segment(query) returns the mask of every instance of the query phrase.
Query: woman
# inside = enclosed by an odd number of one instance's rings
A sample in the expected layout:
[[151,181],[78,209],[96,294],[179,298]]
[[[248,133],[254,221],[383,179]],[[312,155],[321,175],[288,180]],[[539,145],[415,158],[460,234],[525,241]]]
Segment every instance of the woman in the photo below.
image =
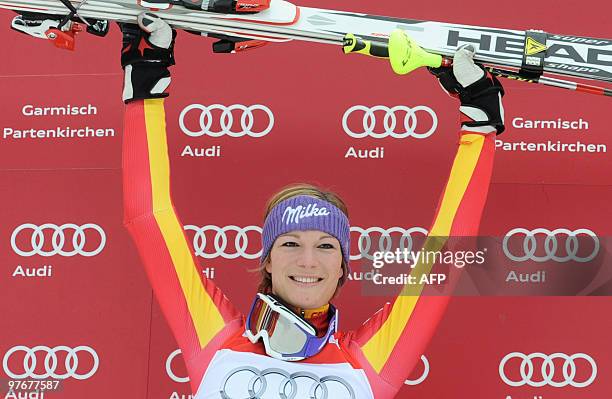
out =
[[[173,34],[170,27],[150,13],[138,18],[141,29],[124,24],[124,45],[121,62],[126,71],[124,97],[127,104],[123,145],[125,224],[137,245],[157,298],[182,351],[196,398],[394,398],[422,353],[439,321],[448,300],[444,297],[399,296],[371,318],[357,331],[342,332],[336,331],[338,311],[329,303],[347,277],[349,262],[349,227],[346,206],[338,197],[311,186],[296,186],[285,189],[271,199],[263,228],[262,283],[249,314],[245,319],[213,283],[200,273],[171,201],[163,98],[170,81],[168,66],[172,65]],[[503,131],[503,110],[501,106],[501,85],[472,62],[473,53],[464,48],[456,53],[454,72],[449,69],[435,71],[444,87],[461,99],[462,123],[459,148],[430,232],[437,237],[476,235],[489,184],[493,160],[495,133]]]

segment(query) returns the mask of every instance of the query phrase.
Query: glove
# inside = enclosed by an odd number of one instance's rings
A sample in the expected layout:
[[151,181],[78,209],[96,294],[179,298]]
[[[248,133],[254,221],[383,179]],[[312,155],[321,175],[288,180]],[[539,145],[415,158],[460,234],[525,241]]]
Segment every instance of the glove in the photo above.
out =
[[482,133],[490,133],[495,131],[499,135],[505,130],[504,121],[504,111],[501,99],[504,94],[504,90],[498,79],[487,71],[481,66],[474,63],[473,58],[476,51],[472,45],[467,45],[458,49],[455,54],[452,67],[428,68],[439,80],[441,85],[449,95],[460,99],[461,104],[460,108],[462,129]]
[[125,103],[140,99],[157,98],[163,98],[169,96],[165,91],[171,83],[171,76],[168,68],[175,64],[174,57],[174,44],[176,33],[165,21],[151,13],[143,13],[138,16],[138,25],[121,23],[119,25],[123,35],[123,43],[121,59],[121,64],[125,72],[123,98]]

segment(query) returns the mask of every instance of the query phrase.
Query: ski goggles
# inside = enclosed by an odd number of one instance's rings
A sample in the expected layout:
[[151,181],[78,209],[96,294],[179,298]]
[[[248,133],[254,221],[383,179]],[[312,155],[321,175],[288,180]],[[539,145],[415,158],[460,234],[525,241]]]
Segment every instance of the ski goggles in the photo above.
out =
[[252,343],[256,343],[259,339],[263,340],[264,346],[268,355],[277,359],[288,361],[299,361],[313,356],[320,352],[332,335],[336,332],[338,311],[330,304],[329,310],[332,314],[326,334],[321,337],[317,337],[317,332],[315,327],[305,319],[298,315],[273,295],[258,293],[252,305],[246,321],[246,329],[245,334]]

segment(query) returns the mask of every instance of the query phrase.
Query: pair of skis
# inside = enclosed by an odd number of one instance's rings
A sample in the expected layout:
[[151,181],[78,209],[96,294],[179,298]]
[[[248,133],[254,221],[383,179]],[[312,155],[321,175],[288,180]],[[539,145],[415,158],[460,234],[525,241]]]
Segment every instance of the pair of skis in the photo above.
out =
[[428,52],[442,56],[445,64],[459,45],[472,44],[477,50],[475,59],[489,67],[492,72],[505,77],[595,94],[612,96],[612,90],[547,76],[543,74],[567,76],[603,82],[612,82],[612,40],[530,31],[511,30],[397,18],[297,6],[284,0],[86,0],[71,2],[67,0],[0,0],[0,8],[11,9],[21,14],[14,19],[13,28],[37,37],[45,37],[64,47],[72,47],[74,35],[85,24],[88,32],[102,36],[108,29],[109,21],[133,23],[141,12],[149,10],[154,12],[174,27],[219,39],[213,48],[216,52],[233,52],[261,46],[267,43],[298,40],[343,46],[345,52],[356,52],[386,58],[385,46],[392,31],[399,29],[407,33],[414,43]]

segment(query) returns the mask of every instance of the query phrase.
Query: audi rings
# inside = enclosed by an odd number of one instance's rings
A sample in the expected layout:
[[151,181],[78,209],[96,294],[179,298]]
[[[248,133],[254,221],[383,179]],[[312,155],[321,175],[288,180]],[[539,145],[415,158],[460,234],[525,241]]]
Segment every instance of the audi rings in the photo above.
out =
[[[436,114],[431,108],[422,105],[411,108],[402,105],[391,107],[380,105],[369,107],[361,105],[355,105],[348,109],[344,114],[342,121],[342,125],[345,133],[354,138],[364,138],[369,136],[375,138],[384,138],[389,136],[398,139],[409,137],[420,139],[426,138],[433,134],[437,128],[438,124],[438,119]],[[417,115],[417,111],[422,111],[430,115],[432,119],[432,125],[430,129],[422,133],[417,133],[418,120]],[[353,114],[359,112],[364,112],[362,122],[363,128],[363,132],[355,132],[350,129],[349,124],[349,119]],[[379,132],[374,131],[377,125],[376,112],[381,111],[385,112],[383,122],[384,132]],[[396,113],[405,112],[403,126],[399,127],[400,132],[395,132],[398,127],[398,122]]]
[[423,355],[421,355],[421,361],[423,362],[424,366],[424,370],[422,375],[418,378],[414,380],[408,380],[410,379],[405,380],[404,384],[407,385],[412,386],[417,385],[423,382],[427,377],[429,373],[430,369],[430,365],[428,359]]
[[[559,228],[551,231],[543,228],[537,228],[530,231],[523,228],[515,228],[508,232],[503,240],[503,250],[505,255],[510,259],[516,262],[523,262],[528,260],[532,260],[536,262],[544,262],[549,260],[553,260],[557,262],[567,262],[571,260],[582,263],[590,261],[596,257],[600,248],[599,238],[590,230],[584,228],[573,231],[563,228]],[[594,245],[592,252],[588,256],[582,257],[578,256],[579,246],[578,236],[582,234],[592,238]],[[522,249],[524,251],[524,255],[513,254],[509,248],[509,241],[515,234],[524,234]],[[545,256],[536,256],[537,247],[536,234],[545,234],[544,248]],[[562,234],[566,235],[565,248],[566,256],[558,256],[557,251],[559,246],[557,236]]]
[[[59,255],[68,257],[78,255],[89,257],[97,255],[103,250],[106,242],[106,236],[104,230],[99,226],[93,223],[89,223],[79,226],[72,223],[67,223],[59,226],[54,224],[48,223],[39,226],[29,223],[18,226],[11,235],[11,246],[16,254],[26,257],[37,255],[47,257],[55,255]],[[30,241],[32,250],[18,248],[17,237],[23,231],[31,230],[33,231]],[[99,237],[99,243],[97,248],[89,251],[85,249],[87,229],[98,233]],[[51,243],[52,249],[48,251],[44,250],[45,244],[44,230],[51,230],[53,233],[51,239]],[[73,230],[74,234],[72,237],[72,250],[63,249],[66,243],[66,237],[65,235],[68,230]]]
[[[563,353],[555,353],[548,355],[541,353],[533,353],[528,355],[518,352],[513,352],[506,355],[501,361],[499,367],[499,374],[504,383],[510,386],[515,387],[526,385],[534,387],[541,387],[547,385],[554,387],[563,387],[568,385],[579,388],[585,387],[589,385],[595,380],[597,373],[597,366],[593,358],[587,354],[581,353],[575,354],[571,356]],[[577,368],[574,362],[577,358],[585,360],[589,363],[591,370],[591,374],[589,378],[582,382],[575,382]],[[517,381],[513,381],[507,377],[505,368],[508,361],[513,358],[517,358],[522,360],[519,371],[521,379]],[[555,371],[554,359],[561,359],[564,361],[562,369],[563,381],[554,381]],[[542,380],[532,380],[534,370],[533,359],[543,359],[541,370]]]
[[[208,259],[213,259],[218,257],[222,257],[226,259],[234,259],[241,257],[248,259],[258,259],[261,255],[261,250],[259,244],[257,253],[247,253],[247,249],[249,244],[247,233],[251,231],[255,231],[261,235],[263,229],[258,226],[248,226],[243,228],[232,225],[221,227],[212,225],[208,225],[201,227],[193,225],[187,225],[183,227],[187,231],[194,231],[193,244],[195,255]],[[210,253],[205,252],[207,243],[206,234],[207,231],[212,231],[216,233],[213,240],[214,252]],[[232,231],[237,233],[234,240],[235,252],[226,252],[228,242],[228,238],[226,233]]]
[[[272,130],[275,121],[272,111],[267,107],[263,105],[256,105],[248,106],[237,104],[226,106],[219,104],[215,104],[207,106],[199,104],[191,104],[182,111],[179,117],[179,124],[182,131],[187,135],[193,137],[199,137],[205,135],[213,137],[219,137],[226,135],[233,137],[241,137],[245,135],[256,138],[265,136]],[[192,131],[186,126],[185,119],[188,113],[193,110],[200,110],[199,123],[199,130]],[[255,125],[255,111],[263,111],[267,115],[268,121],[267,127],[258,133],[252,130]],[[219,131],[213,131],[214,121],[212,110],[221,110],[221,115],[219,121],[220,128]],[[240,122],[240,131],[231,131],[234,124],[234,111],[241,111]]]
[[167,374],[170,378],[173,381],[179,383],[186,383],[190,381],[190,377],[180,377],[176,375],[172,369],[172,365],[173,359],[177,356],[182,353],[180,349],[177,349],[171,353],[168,357],[165,364]]
[[[95,350],[87,346],[79,346],[74,349],[66,346],[59,346],[52,348],[45,346],[36,346],[31,349],[25,346],[15,346],[7,351],[3,359],[3,369],[7,376],[14,379],[24,379],[28,378],[37,379],[44,379],[48,378],[57,379],[66,379],[71,377],[78,380],[83,380],[93,376],[98,369],[99,365],[99,357]],[[87,373],[81,374],[77,373],[79,362],[79,352],[86,352],[92,357],[93,361],[92,367]],[[24,372],[19,374],[10,369],[9,362],[12,355],[21,351],[25,352],[23,363]],[[45,352],[45,356],[44,363],[45,373],[41,374],[36,374],[37,364],[36,352]],[[65,361],[65,373],[56,373],[58,366],[58,360],[57,353],[62,351],[67,353]]]
[[[249,366],[241,366],[229,372],[222,381],[219,391],[223,399],[236,399],[241,398],[260,399],[264,396],[271,399],[276,392],[278,399],[293,399],[307,397],[313,399],[355,399],[356,395],[350,384],[339,376],[329,376],[321,377],[309,372],[300,372],[290,373],[284,370],[276,368],[270,368],[262,370]],[[268,377],[275,377],[279,380],[277,385],[272,386],[272,378],[268,382]],[[233,391],[238,389],[245,391],[237,394]],[[304,393],[309,392],[309,397]],[[229,388],[233,392],[228,392]]]
[[[183,230],[195,232],[192,243],[195,255],[207,259],[212,259],[220,257],[227,259],[235,259],[241,257],[247,259],[259,259],[262,253],[260,243],[262,228],[254,225],[243,227],[232,225],[221,227],[213,225],[207,225],[202,227],[194,225],[185,225]],[[365,258],[372,260],[373,256],[369,253],[372,249],[372,233],[381,234],[378,238],[378,251],[391,251],[393,244],[392,234],[397,233],[399,240],[398,245],[401,250],[412,251],[414,246],[412,234],[417,233],[426,236],[428,233],[426,229],[419,227],[406,228],[400,227],[393,227],[385,229],[378,227],[370,227],[365,229],[352,225],[350,232],[359,234],[357,241],[359,253],[350,256],[350,260]],[[257,243],[257,250],[248,251],[249,247],[249,232],[255,232],[259,235]],[[230,249],[228,233],[236,232],[233,242],[234,249]],[[207,232],[213,232],[214,236],[210,242],[206,235]],[[211,249],[208,253],[206,249],[209,242],[213,244]]]
[[359,233],[358,244],[359,254],[350,256],[350,260],[356,260],[363,257],[373,261],[373,257],[370,253],[372,245],[372,239],[370,236],[371,233],[376,233],[380,234],[378,241],[378,251],[388,252],[392,251],[393,241],[391,235],[393,233],[399,233],[400,237],[398,245],[401,252],[405,249],[409,252],[413,250],[414,244],[412,234],[415,233],[419,233],[425,236],[429,233],[426,229],[419,227],[414,227],[407,229],[400,227],[393,227],[385,229],[378,227],[372,227],[365,229],[353,226],[350,231]]

